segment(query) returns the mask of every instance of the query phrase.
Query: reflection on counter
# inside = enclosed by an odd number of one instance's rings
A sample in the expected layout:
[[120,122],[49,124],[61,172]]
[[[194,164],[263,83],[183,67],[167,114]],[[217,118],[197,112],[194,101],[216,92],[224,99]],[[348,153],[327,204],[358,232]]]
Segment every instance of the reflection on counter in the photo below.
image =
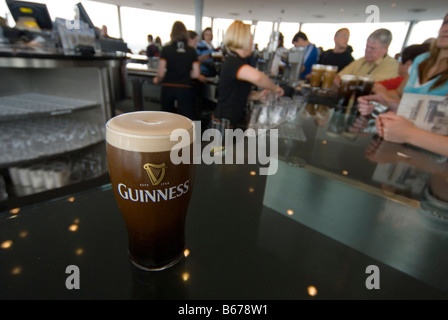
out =
[[[364,253],[369,256],[385,263],[403,272],[420,279],[443,290],[448,290],[448,278],[444,276],[445,281],[435,280],[434,275],[444,275],[447,265],[444,261],[446,250],[445,243],[441,241],[440,236],[447,237],[438,231],[448,231],[446,218],[431,219],[430,224],[421,220],[429,220],[423,216],[421,209],[411,207],[406,204],[387,199],[381,193],[367,192],[355,185],[334,179],[328,179],[319,173],[292,166],[280,160],[277,175],[268,176],[264,196],[263,204],[267,207],[286,217],[321,233],[345,245]],[[432,258],[424,262],[429,264],[424,266],[418,262],[421,257],[426,255],[430,246]],[[441,210],[440,199],[431,204]],[[403,246],[412,250],[395,250]],[[422,203],[422,209],[429,205]],[[425,202],[429,200],[427,194]]]

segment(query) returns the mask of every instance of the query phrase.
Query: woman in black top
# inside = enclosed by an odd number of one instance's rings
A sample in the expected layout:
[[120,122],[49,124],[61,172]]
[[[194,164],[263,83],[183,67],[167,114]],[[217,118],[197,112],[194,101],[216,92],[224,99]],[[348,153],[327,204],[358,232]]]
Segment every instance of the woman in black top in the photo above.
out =
[[177,20],[173,25],[171,33],[171,42],[163,48],[160,56],[157,77],[154,78],[154,83],[162,83],[161,100],[162,110],[169,112],[176,112],[175,105],[175,101],[177,101],[178,112],[183,115],[193,120],[195,119],[195,100],[191,84],[192,78],[198,78],[200,73],[200,66],[195,49],[188,46],[188,38],[187,31],[184,24]]
[[266,75],[255,68],[249,65],[245,59],[251,55],[253,46],[253,39],[251,32],[250,25],[244,23],[240,21],[234,21],[227,30],[224,37],[224,44],[229,53],[228,54],[222,68],[218,90],[218,103],[214,115],[215,119],[229,119],[232,127],[237,126],[244,118],[247,102],[250,96],[254,100],[260,98],[266,91],[251,94],[252,85],[254,85],[271,91],[281,97],[284,93],[282,88],[274,84]]

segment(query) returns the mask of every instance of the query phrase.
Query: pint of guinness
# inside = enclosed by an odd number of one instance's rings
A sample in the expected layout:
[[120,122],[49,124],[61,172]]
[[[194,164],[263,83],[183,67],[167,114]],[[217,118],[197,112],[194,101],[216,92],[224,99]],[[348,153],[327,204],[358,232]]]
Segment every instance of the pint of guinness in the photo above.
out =
[[[128,233],[130,259],[133,264],[144,270],[162,270],[173,265],[182,258],[185,244],[185,223],[188,206],[192,192],[194,173],[194,166],[191,161],[187,164],[182,163],[175,165],[171,162],[170,153],[174,147],[181,149],[176,152],[189,151],[192,155],[194,125],[192,121],[182,116],[173,113],[148,111],[124,113],[109,120],[106,127],[107,152],[109,172],[115,197],[123,217]],[[178,141],[170,141],[170,135],[174,129],[183,129],[190,134],[190,144],[179,147]]]

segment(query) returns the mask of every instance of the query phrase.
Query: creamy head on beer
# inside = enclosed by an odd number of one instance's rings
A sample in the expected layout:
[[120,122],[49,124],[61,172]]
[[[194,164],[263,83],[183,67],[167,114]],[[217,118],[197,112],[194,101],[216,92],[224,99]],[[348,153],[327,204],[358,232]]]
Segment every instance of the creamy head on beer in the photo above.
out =
[[176,141],[171,141],[170,137],[173,131],[177,129],[185,130],[189,134],[191,143],[193,142],[194,122],[183,116],[173,113],[154,111],[140,111],[127,113],[117,116],[109,120],[106,125],[106,139],[108,143],[114,147],[131,151],[144,152],[160,152],[169,151],[180,142]]

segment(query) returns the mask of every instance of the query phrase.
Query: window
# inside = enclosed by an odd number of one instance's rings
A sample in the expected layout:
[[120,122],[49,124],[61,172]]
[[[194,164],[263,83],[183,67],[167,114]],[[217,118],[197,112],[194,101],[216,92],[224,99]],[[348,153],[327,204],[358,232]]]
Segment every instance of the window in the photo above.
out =
[[407,45],[418,44],[422,43],[429,38],[437,38],[439,30],[442,24],[443,20],[431,20],[427,21],[421,21],[415,24],[411,32]]
[[161,39],[163,45],[170,41],[170,35],[172,27],[175,21],[182,21],[188,30],[195,30],[195,17],[191,15],[184,15],[161,12],[125,7],[121,7],[122,28],[124,41],[126,42],[134,54],[146,49],[147,39],[147,34],[152,34],[155,39],[158,35]]

